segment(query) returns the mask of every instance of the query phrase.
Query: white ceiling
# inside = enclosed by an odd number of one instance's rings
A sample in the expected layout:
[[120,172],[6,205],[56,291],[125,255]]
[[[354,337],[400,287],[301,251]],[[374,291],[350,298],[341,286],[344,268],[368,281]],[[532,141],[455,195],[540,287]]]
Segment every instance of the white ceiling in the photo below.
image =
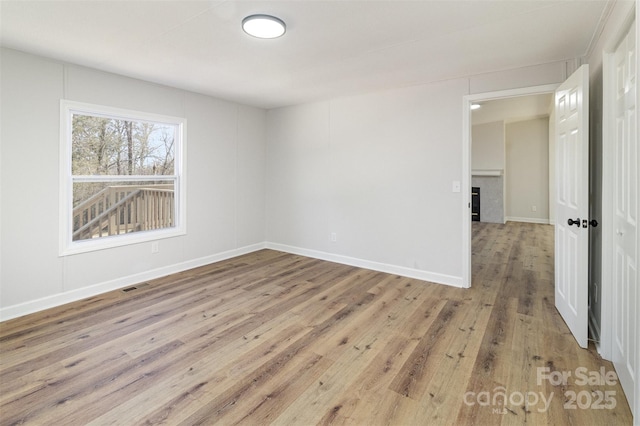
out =
[[[3,46],[256,106],[268,108],[326,99],[344,95],[418,84],[581,57],[588,54],[609,10],[609,1],[591,0],[532,1],[520,0],[388,0],[366,1],[359,0],[233,1],[109,0],[59,1],[1,0],[0,40]],[[272,40],[259,40],[246,35],[241,28],[242,18],[253,13],[274,14],[289,25],[285,36]]]
[[498,121],[503,121],[507,123],[548,116],[551,110],[551,103],[554,95],[550,94],[530,95],[480,102],[481,108],[472,111],[472,124],[474,125]]

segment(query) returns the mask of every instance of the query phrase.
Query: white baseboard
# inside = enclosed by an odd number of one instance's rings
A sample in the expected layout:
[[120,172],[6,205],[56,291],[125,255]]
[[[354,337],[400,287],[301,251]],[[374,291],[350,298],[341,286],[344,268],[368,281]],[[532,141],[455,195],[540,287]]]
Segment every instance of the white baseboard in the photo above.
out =
[[266,243],[266,248],[332,262],[383,272],[426,281],[458,287],[463,287],[462,278],[454,276],[409,268],[395,265],[387,264],[361,259],[320,251],[301,248],[282,244],[272,243]]
[[550,223],[549,219],[530,218],[520,217],[512,217],[508,216],[506,217],[505,218],[505,223],[509,221],[518,222],[530,223],[541,224],[550,224]]
[[264,242],[188,261],[162,267],[90,286],[45,297],[0,309],[0,321],[4,321],[80,300],[143,282],[246,254],[266,248],[318,259],[407,277],[457,287],[463,287],[462,278],[448,275],[350,257],[346,256],[274,243]]
[[40,311],[83,299],[143,282],[224,260],[263,249],[267,246],[264,242],[247,246],[184,262],[178,263],[112,280],[75,290],[69,291],[0,309],[0,321],[4,321]]

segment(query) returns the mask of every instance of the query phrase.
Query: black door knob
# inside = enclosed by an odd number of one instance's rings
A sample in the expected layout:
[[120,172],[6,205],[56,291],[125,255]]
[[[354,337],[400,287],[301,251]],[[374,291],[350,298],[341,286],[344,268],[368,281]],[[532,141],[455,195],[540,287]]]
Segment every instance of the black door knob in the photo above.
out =
[[569,226],[576,225],[578,227],[580,227],[580,219],[578,218],[575,220],[569,218],[567,223],[568,223]]
[[593,227],[597,227],[598,225],[598,221],[594,219],[593,219],[589,221],[589,224]]

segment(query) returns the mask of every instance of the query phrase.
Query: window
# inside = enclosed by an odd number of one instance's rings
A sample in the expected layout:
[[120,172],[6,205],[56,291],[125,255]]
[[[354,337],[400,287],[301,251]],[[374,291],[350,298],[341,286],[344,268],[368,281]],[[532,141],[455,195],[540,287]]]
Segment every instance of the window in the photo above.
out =
[[61,107],[61,255],[65,255],[137,243],[184,234],[186,230],[185,217],[185,187],[184,164],[186,119],[131,111],[62,100]]

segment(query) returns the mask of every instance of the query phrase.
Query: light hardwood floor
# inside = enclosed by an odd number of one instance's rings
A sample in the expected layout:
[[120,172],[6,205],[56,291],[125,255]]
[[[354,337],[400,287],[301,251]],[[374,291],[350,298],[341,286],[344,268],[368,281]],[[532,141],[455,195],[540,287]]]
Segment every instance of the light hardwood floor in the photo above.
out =
[[[0,424],[69,425],[199,424],[294,425],[331,424],[375,425],[522,424],[576,425],[631,425],[631,415],[619,385],[582,384],[576,370],[613,372],[613,367],[591,350],[579,349],[553,305],[553,231],[551,226],[511,223],[505,225],[473,224],[473,288],[465,290],[267,250],[151,281],[127,292],[117,291],[0,324]],[[539,369],[546,368],[553,379],[570,372],[565,384],[539,379]]]

